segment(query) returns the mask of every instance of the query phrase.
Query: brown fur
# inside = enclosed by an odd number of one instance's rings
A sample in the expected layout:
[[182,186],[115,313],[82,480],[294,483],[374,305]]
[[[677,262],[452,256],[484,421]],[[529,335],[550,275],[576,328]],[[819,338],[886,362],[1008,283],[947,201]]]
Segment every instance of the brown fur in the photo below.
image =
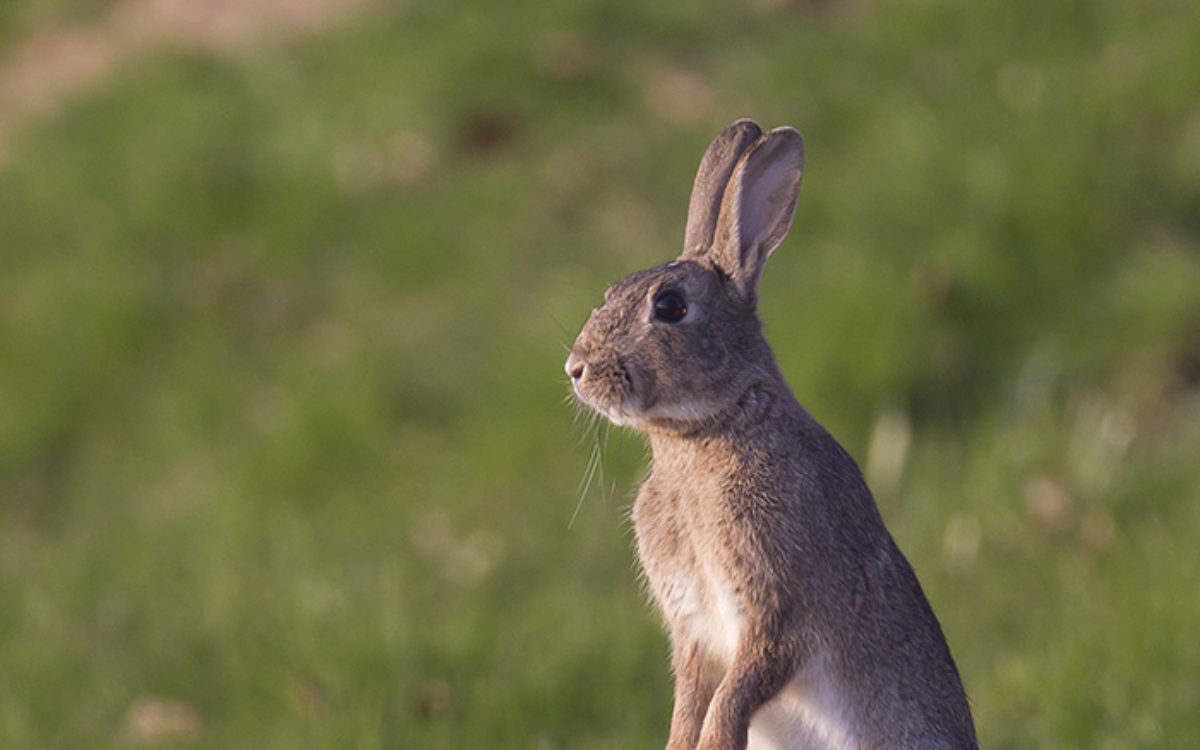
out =
[[[756,124],[742,119],[718,135],[703,158],[693,189],[684,252],[675,262],[629,276],[613,285],[583,328],[566,363],[577,397],[615,422],[635,427],[649,435],[654,460],[633,509],[639,557],[671,638],[676,693],[667,750],[738,750],[750,748],[976,748],[973,724],[961,682],[937,621],[905,557],[894,544],[854,461],[794,398],[775,362],[756,315],[758,282],[764,265],[789,230],[802,175],[803,143],[797,131],[783,127],[763,135]],[[654,300],[669,289],[686,301],[687,315],[675,324],[655,318]]]

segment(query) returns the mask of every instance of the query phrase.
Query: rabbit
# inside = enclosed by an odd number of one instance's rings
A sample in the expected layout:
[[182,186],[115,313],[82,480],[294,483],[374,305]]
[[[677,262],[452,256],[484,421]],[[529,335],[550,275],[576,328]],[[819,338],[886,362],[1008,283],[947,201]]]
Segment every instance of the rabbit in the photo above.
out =
[[764,133],[754,121],[742,119],[717,134],[701,160],[691,196],[682,254],[673,262],[628,276],[610,286],[575,340],[565,366],[575,397],[610,421],[646,433],[651,449],[651,466],[631,509],[639,561],[670,636],[674,692],[667,750],[789,750],[799,748],[977,748],[974,726],[964,689],[941,628],[909,564],[889,534],[855,461],[798,402],[780,372],[757,317],[758,286],[764,266],[790,229],[801,182],[804,152],[802,134],[787,126]]

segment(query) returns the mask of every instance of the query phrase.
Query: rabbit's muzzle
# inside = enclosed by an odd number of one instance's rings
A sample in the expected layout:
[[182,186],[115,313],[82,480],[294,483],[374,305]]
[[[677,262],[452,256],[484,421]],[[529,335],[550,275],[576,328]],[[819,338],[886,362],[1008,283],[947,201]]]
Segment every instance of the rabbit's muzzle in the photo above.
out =
[[577,349],[573,349],[565,364],[565,371],[571,379],[573,393],[578,399],[616,424],[629,424],[637,422],[642,408],[635,387],[634,379],[628,367],[614,356],[592,358],[584,355]]

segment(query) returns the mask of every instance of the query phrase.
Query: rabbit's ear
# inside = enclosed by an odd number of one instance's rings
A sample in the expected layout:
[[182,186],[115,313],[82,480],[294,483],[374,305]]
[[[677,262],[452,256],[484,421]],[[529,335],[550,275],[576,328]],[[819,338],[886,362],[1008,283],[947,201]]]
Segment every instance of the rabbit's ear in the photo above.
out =
[[741,119],[728,126],[717,135],[708,147],[699,165],[690,198],[683,257],[694,257],[706,254],[712,244],[723,197],[731,175],[739,157],[761,137],[762,131],[756,123],[748,119]]
[[789,127],[779,127],[767,133],[742,155],[734,168],[724,194],[709,259],[732,278],[746,299],[753,301],[756,297],[758,282],[767,259],[779,246],[790,229],[801,184],[804,156],[803,138],[799,132]]

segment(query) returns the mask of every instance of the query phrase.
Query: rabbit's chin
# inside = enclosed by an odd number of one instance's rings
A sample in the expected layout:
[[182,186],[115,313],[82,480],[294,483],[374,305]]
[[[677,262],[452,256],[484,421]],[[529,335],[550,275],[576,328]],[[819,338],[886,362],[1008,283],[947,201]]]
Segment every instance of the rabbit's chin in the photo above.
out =
[[575,395],[582,403],[612,423],[618,426],[626,426],[639,429],[645,425],[646,417],[642,410],[627,399],[623,399],[615,403],[599,403],[580,394],[576,391]]
[[599,404],[585,399],[581,399],[591,408],[614,424],[644,430],[657,423],[693,424],[709,420],[718,414],[719,410],[716,406],[697,402],[681,403],[665,403],[657,401],[647,406],[634,404],[631,399],[624,399],[614,404]]
[[681,403],[669,403],[657,402],[643,412],[643,420],[648,421],[661,421],[686,424],[691,423],[707,422],[719,414],[721,410],[719,405],[697,401],[690,401]]

